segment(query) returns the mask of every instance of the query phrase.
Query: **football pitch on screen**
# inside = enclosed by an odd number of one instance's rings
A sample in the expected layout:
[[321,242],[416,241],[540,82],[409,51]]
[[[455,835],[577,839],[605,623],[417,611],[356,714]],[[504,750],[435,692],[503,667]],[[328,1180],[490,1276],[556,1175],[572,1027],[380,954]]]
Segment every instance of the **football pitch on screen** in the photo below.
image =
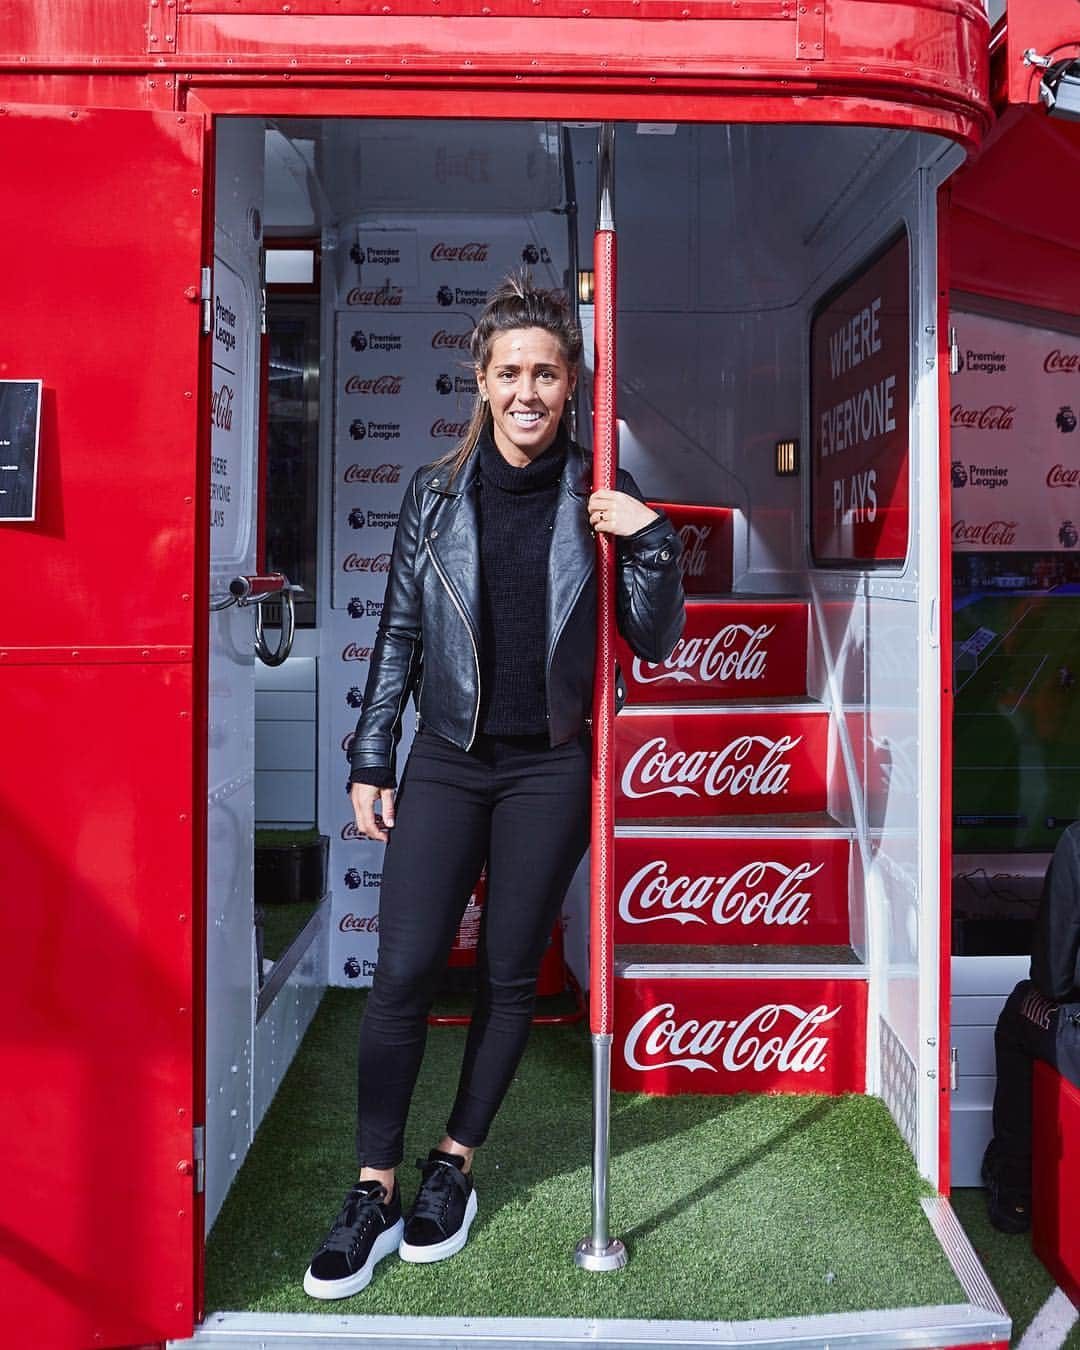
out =
[[973,852],[1020,849],[1051,850],[1065,825],[1080,817],[1080,595],[1028,595],[980,597],[954,612],[955,719],[954,724],[954,851]]

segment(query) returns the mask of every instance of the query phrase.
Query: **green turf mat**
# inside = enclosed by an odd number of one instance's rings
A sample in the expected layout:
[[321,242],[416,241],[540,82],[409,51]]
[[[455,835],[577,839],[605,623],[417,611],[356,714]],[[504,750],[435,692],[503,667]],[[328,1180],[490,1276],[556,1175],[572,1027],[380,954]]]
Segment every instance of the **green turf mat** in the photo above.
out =
[[[1054,1289],[1054,1281],[1032,1250],[1029,1234],[1011,1235],[1000,1233],[991,1226],[987,1218],[984,1194],[981,1189],[964,1189],[953,1192],[952,1204],[991,1281],[1005,1304],[1013,1321],[1012,1345],[1017,1344],[1033,1318]],[[1076,1327],[1063,1344],[1060,1350],[1080,1350],[1080,1327]]]
[[[579,1028],[536,1028],[514,1085],[476,1166],[479,1216],[467,1248],[452,1260],[426,1267],[386,1260],[365,1292],[332,1305],[334,1310],[398,1315],[625,1317],[692,1319],[739,1319],[961,1301],[963,1296],[917,1204],[925,1189],[882,1103],[862,1097],[654,1097],[617,1095],[612,1102],[612,1229],[627,1242],[632,1260],[619,1274],[591,1275],[574,1269],[571,1250],[588,1229],[590,1186],[590,1058],[587,1034]],[[356,1031],[364,994],[330,989],[215,1224],[207,1249],[207,1310],[327,1311],[302,1293],[302,1273],[354,1176],[353,1149]],[[433,1028],[409,1127],[405,1198],[415,1186],[411,1161],[440,1138],[453,1094],[465,1032]]]

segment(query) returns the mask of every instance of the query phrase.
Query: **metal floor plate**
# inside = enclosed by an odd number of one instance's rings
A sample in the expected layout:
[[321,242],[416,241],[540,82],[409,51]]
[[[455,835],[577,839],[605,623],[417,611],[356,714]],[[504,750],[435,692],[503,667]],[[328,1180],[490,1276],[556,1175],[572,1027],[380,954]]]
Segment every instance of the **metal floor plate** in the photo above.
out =
[[622,1350],[659,1346],[680,1350],[707,1345],[776,1350],[886,1350],[894,1347],[955,1349],[1008,1343],[1012,1324],[947,1200],[938,1198],[923,1202],[928,1220],[969,1301],[956,1304],[750,1321],[653,1321],[643,1320],[386,1317],[343,1316],[330,1313],[276,1314],[235,1311],[212,1313],[192,1338],[168,1342],[169,1350],[272,1350],[279,1346],[294,1350],[530,1350],[607,1347]]

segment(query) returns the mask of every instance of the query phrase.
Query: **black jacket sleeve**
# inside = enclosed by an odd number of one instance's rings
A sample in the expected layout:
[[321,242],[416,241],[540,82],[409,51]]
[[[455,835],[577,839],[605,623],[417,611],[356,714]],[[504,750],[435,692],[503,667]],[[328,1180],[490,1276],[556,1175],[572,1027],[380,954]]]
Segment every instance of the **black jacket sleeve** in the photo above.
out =
[[[682,577],[678,564],[682,543],[666,514],[661,511],[656,519],[632,535],[618,537],[616,552],[616,612],[618,629],[638,657],[647,662],[660,663],[670,655],[684,629],[685,611]],[[643,502],[644,497],[631,475],[621,469],[617,477],[617,488]]]
[[416,580],[415,567],[419,533],[418,472],[409,483],[399,513],[383,604],[365,689],[363,705],[349,752],[351,782],[364,782],[388,788],[396,785],[396,751],[401,735],[402,716],[406,701],[418,678],[422,660],[420,588]]
[[1043,995],[1054,1001],[1068,1002],[1080,999],[1080,822],[1065,829],[1056,847],[1047,872],[1036,922],[1032,955],[1031,978]]

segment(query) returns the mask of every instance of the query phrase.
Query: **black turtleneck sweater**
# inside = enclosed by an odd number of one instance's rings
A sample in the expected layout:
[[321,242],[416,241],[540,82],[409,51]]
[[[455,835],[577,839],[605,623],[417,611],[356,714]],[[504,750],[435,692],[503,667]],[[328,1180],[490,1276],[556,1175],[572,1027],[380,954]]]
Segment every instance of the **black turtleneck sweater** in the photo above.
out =
[[482,434],[475,452],[479,455],[478,494],[481,572],[480,711],[478,730],[491,735],[522,735],[543,733],[547,728],[545,657],[547,570],[553,524],[567,450],[566,433],[561,427],[554,443],[529,464],[520,468],[510,465],[497,448],[489,431]]

